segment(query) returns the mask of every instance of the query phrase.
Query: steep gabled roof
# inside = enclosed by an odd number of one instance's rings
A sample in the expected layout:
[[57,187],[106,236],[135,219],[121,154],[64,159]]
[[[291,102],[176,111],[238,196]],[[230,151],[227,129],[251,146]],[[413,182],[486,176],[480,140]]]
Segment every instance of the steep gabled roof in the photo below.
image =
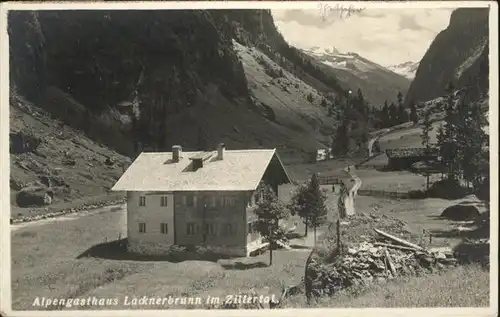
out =
[[[223,160],[217,160],[217,152],[181,152],[179,162],[175,163],[172,160],[172,152],[141,153],[111,189],[114,191],[238,191],[255,190],[272,160],[278,164],[272,164],[282,170],[281,182],[289,183],[290,179],[279,158],[275,149],[256,150],[225,150]],[[192,166],[192,159],[207,156],[213,154],[206,159],[201,168],[194,170]]]

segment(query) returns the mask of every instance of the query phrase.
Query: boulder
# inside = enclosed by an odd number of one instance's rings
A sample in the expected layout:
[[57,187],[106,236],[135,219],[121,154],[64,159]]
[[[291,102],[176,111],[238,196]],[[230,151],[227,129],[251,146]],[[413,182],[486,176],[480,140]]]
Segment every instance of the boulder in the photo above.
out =
[[10,153],[17,154],[35,151],[41,143],[41,139],[27,132],[19,131],[20,132],[10,133]]
[[64,179],[60,176],[52,175],[42,175],[40,176],[39,177],[40,183],[41,183],[47,187],[52,187],[67,186],[67,184]]
[[38,207],[43,206],[50,205],[54,196],[53,192],[45,186],[41,186],[37,184],[33,184],[27,186],[20,190],[16,197],[16,202],[19,207]]
[[105,161],[105,164],[109,166],[110,166],[114,165],[115,161],[114,158],[110,157],[107,157]]
[[18,179],[11,177],[10,180],[10,188],[14,190],[18,190],[22,189],[23,185],[23,183]]
[[465,221],[472,220],[478,217],[480,214],[476,206],[472,205],[462,204],[457,204],[459,205],[454,205],[447,208],[442,212],[441,216],[450,220],[459,221]]
[[76,164],[76,160],[72,158],[67,158],[69,157],[62,159],[62,164],[69,166],[75,166]]

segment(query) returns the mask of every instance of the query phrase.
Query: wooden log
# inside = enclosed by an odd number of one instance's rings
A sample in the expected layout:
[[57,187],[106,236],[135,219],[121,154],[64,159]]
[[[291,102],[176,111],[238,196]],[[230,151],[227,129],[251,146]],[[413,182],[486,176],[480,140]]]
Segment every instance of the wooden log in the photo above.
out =
[[417,252],[415,251],[420,251],[420,249],[418,249],[402,246],[389,244],[385,243],[380,243],[378,242],[373,244],[376,246],[379,246],[396,249],[403,250],[412,251]]
[[374,228],[374,231],[380,235],[393,241],[408,247],[411,248],[416,249],[421,251],[425,251],[425,249],[417,245],[404,240],[397,237],[393,236],[378,229]]
[[387,248],[384,253],[385,257],[386,258],[388,263],[389,269],[391,272],[393,277],[396,277],[397,275],[397,273],[388,251],[387,252]]

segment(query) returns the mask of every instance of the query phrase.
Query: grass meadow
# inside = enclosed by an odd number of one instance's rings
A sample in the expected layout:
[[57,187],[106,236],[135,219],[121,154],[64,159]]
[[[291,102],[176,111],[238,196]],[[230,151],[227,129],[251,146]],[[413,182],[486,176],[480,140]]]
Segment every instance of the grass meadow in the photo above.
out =
[[[280,250],[273,252],[273,266],[268,266],[269,256],[267,252],[257,257],[214,260],[188,260],[181,262],[162,260],[139,260],[127,257],[118,245],[109,242],[126,237],[126,213],[122,210],[84,216],[80,218],[66,221],[56,221],[36,226],[27,226],[12,232],[12,307],[16,310],[40,309],[32,306],[36,297],[59,298],[95,296],[99,298],[118,298],[118,306],[86,307],[77,307],[86,309],[205,308],[196,306],[164,306],[130,307],[124,304],[124,296],[198,296],[202,298],[222,296],[229,294],[247,293],[251,288],[258,294],[279,296],[283,287],[300,283],[309,251],[305,248],[290,251]],[[487,305],[488,295],[488,272],[474,266],[457,268],[437,275],[403,279],[380,286],[375,285],[363,291],[350,290],[316,305],[324,307],[395,307],[420,306],[476,306]],[[408,222],[411,231],[418,233],[425,229],[434,232],[433,246],[454,245],[460,241],[460,237],[452,235],[454,223],[437,218],[444,208],[453,202],[442,200],[401,201],[359,196],[356,199],[356,212],[385,214]],[[297,296],[286,303],[286,307],[302,307],[303,296]],[[98,245],[107,245],[107,250],[88,256],[88,250]],[[330,209],[334,207],[335,197],[329,190]],[[332,209],[331,216],[336,212]]]

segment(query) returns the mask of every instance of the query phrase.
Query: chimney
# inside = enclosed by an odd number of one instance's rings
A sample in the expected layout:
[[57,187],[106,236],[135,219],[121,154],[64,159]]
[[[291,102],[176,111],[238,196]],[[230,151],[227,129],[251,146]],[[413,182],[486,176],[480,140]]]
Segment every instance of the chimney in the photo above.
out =
[[180,156],[181,156],[182,148],[180,145],[175,145],[173,146],[172,147],[172,161],[175,163],[179,162]]
[[219,160],[223,160],[224,156],[225,149],[225,145],[224,143],[220,143],[218,146],[217,151],[217,159]]

